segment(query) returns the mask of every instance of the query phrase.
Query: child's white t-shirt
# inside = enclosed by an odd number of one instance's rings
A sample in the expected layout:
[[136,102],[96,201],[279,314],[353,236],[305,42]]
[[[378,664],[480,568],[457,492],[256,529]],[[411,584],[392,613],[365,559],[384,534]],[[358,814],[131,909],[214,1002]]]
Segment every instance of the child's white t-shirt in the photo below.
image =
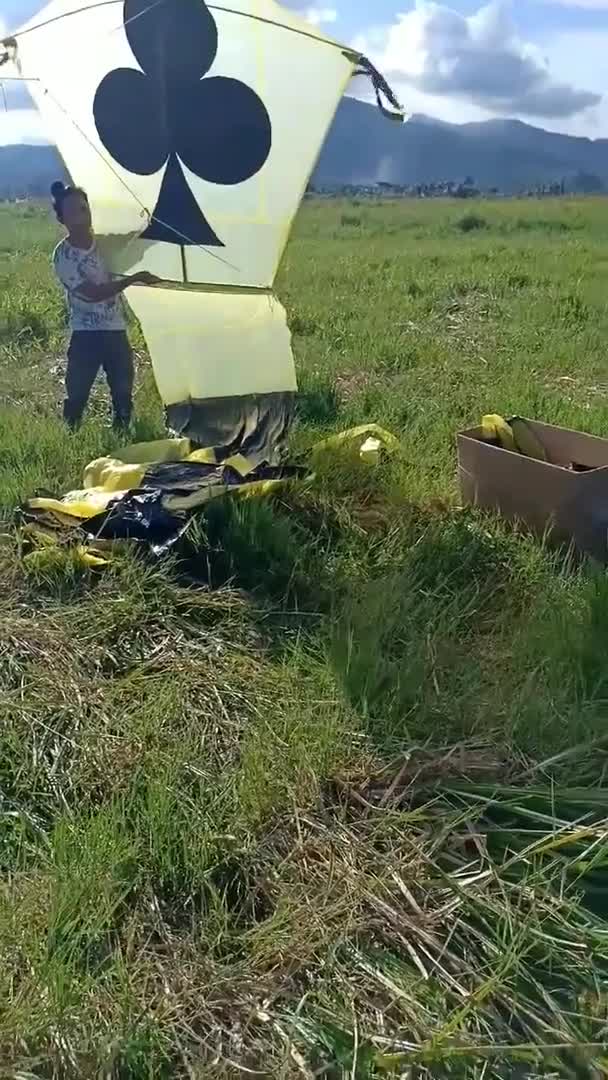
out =
[[56,275],[65,289],[69,311],[70,327],[72,331],[95,330],[126,330],[126,323],[122,299],[120,295],[104,301],[91,302],[79,297],[78,291],[85,282],[95,284],[105,284],[111,280],[111,276],[104,264],[95,243],[87,250],[76,248],[66,238],[58,244],[53,254],[53,264]]

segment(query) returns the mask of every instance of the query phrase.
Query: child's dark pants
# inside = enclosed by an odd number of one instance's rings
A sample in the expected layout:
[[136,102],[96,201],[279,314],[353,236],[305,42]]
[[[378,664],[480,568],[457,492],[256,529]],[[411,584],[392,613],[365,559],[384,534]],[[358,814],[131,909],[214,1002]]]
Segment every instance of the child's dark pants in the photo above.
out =
[[64,403],[64,420],[72,428],[76,428],[81,421],[94,383],[100,368],[103,368],[111,394],[115,427],[127,427],[131,418],[134,374],[132,353],[126,331],[118,330],[73,331],[67,354],[66,395]]

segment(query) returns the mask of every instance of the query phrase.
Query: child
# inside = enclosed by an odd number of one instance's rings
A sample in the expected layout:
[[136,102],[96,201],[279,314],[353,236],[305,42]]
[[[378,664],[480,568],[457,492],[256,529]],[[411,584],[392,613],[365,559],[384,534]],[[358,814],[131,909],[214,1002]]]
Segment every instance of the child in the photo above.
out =
[[66,393],[64,404],[64,421],[74,430],[80,423],[99,369],[103,368],[111,392],[115,429],[128,428],[131,419],[133,384],[133,361],[121,296],[125,289],[136,284],[156,285],[159,279],[146,272],[113,280],[96,247],[88,198],[84,190],[57,181],[52,186],[53,205],[57,218],[68,233],[52,254],[54,270],[66,293],[68,305],[71,336],[67,354]]

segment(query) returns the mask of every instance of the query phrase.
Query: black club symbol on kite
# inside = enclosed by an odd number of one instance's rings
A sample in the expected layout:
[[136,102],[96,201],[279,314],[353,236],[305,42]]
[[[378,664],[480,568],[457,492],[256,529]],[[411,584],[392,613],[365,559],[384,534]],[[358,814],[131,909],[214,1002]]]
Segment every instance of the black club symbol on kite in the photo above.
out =
[[150,176],[166,166],[158,200],[144,238],[176,244],[223,245],[202,212],[189,187],[181,163],[201,179],[220,185],[236,185],[252,177],[262,168],[270,152],[272,135],[270,118],[262,101],[250,87],[238,80],[219,76],[205,78],[215,59],[219,42],[216,23],[203,0],[158,0],[150,6],[150,0],[124,0],[124,23],[128,42],[142,71],[124,67],[108,72],[97,89],[93,109],[95,122],[100,139],[115,161],[131,173]]

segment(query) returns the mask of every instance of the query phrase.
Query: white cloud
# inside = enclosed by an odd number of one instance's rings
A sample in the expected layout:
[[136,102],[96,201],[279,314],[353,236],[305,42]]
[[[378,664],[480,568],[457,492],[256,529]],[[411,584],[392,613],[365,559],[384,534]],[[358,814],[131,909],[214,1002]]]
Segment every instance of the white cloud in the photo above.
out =
[[594,138],[608,136],[608,97],[603,96],[607,89],[608,79],[606,75],[605,57],[608,51],[608,31],[587,30],[574,32],[557,34],[548,38],[545,45],[548,59],[552,69],[567,72],[570,79],[575,82],[584,82],[587,87],[603,97],[602,104],[596,108],[588,110],[569,121],[555,126],[572,134],[585,135]]
[[337,8],[330,6],[322,6],[314,4],[307,6],[304,0],[283,0],[284,5],[297,13],[302,17],[315,26],[319,26],[323,24],[331,24],[337,22],[339,17]]
[[338,18],[338,13],[335,8],[325,7],[308,7],[303,13],[305,19],[314,25],[318,26],[324,24],[328,24],[335,23]]
[[[15,71],[10,63],[0,67],[0,116],[8,111],[23,110],[32,111],[33,103],[27,89],[26,84],[17,80]],[[0,17],[0,42],[7,31],[7,26]]]
[[[9,145],[19,143],[43,143],[48,141],[39,113],[34,107],[31,99],[24,85],[6,78],[2,80],[3,70],[0,68],[0,145]],[[0,18],[0,41],[6,33],[6,26]]]
[[48,142],[39,114],[36,109],[16,109],[7,111],[0,111],[0,145],[10,145],[18,143],[41,143]]
[[548,2],[563,7],[578,8],[582,8],[590,10],[608,10],[608,0],[544,0],[544,2]]
[[9,79],[3,79],[1,70],[0,73],[0,109],[6,111],[31,110],[34,105],[25,84]]
[[418,0],[416,7],[383,31],[382,46],[377,31],[360,38],[355,47],[364,51],[369,48],[383,73],[390,79],[405,86],[400,93],[409,112],[413,110],[408,97],[408,89],[437,98],[465,102],[491,114],[512,114],[528,117],[562,119],[572,117],[600,103],[601,95],[591,90],[579,89],[554,77],[544,56],[537,47],[521,39],[501,2],[492,2],[469,17],[431,0]]

